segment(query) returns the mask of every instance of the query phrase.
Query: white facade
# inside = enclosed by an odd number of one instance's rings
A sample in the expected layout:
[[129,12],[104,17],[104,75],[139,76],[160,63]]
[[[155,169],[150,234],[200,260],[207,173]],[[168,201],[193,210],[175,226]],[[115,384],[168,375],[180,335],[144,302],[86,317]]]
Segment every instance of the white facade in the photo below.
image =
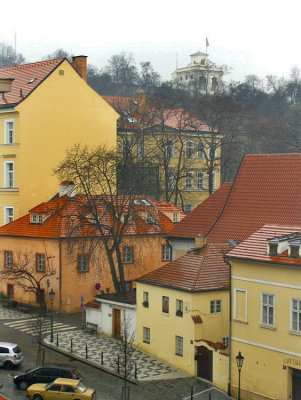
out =
[[218,86],[221,82],[223,72],[222,68],[216,67],[213,63],[208,60],[208,54],[200,52],[198,52],[191,55],[191,61],[185,68],[180,68],[173,72],[172,77],[172,81],[174,89],[175,88],[188,90],[193,93],[208,94],[214,94],[216,91]]

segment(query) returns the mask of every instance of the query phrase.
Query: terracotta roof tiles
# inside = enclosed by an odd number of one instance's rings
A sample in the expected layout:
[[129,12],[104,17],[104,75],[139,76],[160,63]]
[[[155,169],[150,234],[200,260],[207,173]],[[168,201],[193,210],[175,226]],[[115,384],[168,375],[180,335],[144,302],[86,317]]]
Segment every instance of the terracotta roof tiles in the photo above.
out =
[[57,59],[15,66],[0,68],[0,78],[14,78],[11,91],[4,94],[4,97],[0,95],[0,106],[19,103],[26,97],[49,75],[59,64],[65,60],[64,58]]

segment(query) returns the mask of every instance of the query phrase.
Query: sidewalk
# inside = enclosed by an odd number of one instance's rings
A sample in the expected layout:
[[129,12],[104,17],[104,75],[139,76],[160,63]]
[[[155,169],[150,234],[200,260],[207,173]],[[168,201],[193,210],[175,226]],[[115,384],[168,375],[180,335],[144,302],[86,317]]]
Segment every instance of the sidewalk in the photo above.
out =
[[[120,352],[117,339],[103,337],[78,330],[69,332],[65,332],[54,335],[54,342],[50,343],[50,336],[44,337],[44,342],[47,346],[88,363],[113,374],[118,374],[117,367],[117,360],[118,352]],[[134,366],[131,372],[131,378],[139,381],[148,380],[169,379],[189,377],[190,375],[138,349],[135,349],[132,357],[136,367],[136,372]],[[71,338],[72,340],[72,353],[71,350]]]

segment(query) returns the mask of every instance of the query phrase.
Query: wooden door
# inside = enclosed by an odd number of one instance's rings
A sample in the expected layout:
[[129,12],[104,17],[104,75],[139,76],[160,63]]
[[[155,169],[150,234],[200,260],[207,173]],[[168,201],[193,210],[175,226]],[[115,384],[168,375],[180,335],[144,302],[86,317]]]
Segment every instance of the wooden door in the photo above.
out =
[[212,351],[208,349],[204,346],[201,346],[197,347],[197,353],[196,357],[197,361],[197,376],[204,379],[211,381],[212,381],[212,369],[213,365],[212,361],[213,355]]
[[120,338],[121,334],[120,327],[120,310],[118,309],[114,309],[113,312],[113,336],[116,338]]

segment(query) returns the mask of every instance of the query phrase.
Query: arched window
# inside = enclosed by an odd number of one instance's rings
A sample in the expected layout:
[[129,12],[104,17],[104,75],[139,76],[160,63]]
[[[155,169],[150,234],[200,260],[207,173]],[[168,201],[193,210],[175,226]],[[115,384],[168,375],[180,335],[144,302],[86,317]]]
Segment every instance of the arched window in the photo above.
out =
[[215,77],[213,77],[211,81],[211,87],[212,91],[215,91],[217,87],[217,78]]
[[199,79],[200,90],[204,90],[206,89],[207,81],[205,77],[203,76],[202,75]]

